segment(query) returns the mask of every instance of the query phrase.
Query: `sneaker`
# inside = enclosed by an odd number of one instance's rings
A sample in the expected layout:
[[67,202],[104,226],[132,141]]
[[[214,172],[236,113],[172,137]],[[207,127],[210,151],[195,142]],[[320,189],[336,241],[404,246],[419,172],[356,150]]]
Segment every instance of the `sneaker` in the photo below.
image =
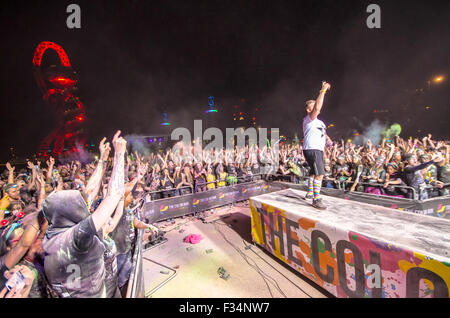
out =
[[305,200],[312,199],[313,199],[313,194],[307,194],[303,199]]
[[322,199],[315,199],[317,200],[313,200],[312,206],[318,209],[324,210],[328,208],[323,204],[323,203]]

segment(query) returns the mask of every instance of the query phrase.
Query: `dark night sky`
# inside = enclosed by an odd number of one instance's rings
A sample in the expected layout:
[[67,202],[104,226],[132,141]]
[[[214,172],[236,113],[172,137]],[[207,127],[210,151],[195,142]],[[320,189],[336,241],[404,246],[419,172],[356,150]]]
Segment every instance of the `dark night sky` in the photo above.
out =
[[[333,86],[326,99],[321,117],[327,124],[335,123],[336,127],[328,130],[331,137],[347,136],[354,129],[361,130],[376,118],[387,123],[399,122],[409,136],[420,129],[432,132],[437,137],[448,138],[449,98],[450,6],[448,1],[355,1],[351,0],[319,1],[169,1],[136,0],[132,1],[8,1],[2,1],[0,20],[2,35],[2,47],[0,56],[2,121],[1,130],[2,163],[9,158],[9,147],[13,145],[18,156],[27,156],[34,152],[41,139],[50,132],[55,123],[52,114],[43,101],[32,72],[32,59],[35,48],[42,41],[52,41],[63,47],[79,77],[80,98],[86,106],[88,135],[96,144],[102,136],[111,137],[117,128],[128,134],[144,134],[161,133],[162,112],[166,110],[173,127],[192,127],[194,119],[202,118],[207,107],[207,96],[214,95],[219,106],[216,123],[222,128],[233,127],[233,106],[245,97],[248,108],[259,104],[261,111],[257,121],[264,127],[279,127],[284,134],[301,134],[304,101],[316,97],[323,79],[329,81]],[[366,28],[366,6],[374,2],[381,6],[382,28],[378,30]],[[67,29],[66,24],[66,6],[75,2],[81,6],[81,29]],[[433,86],[423,94],[418,94],[414,89],[426,87],[426,81],[440,73],[447,77],[443,83]],[[373,114],[374,109],[389,109],[387,114]],[[56,62],[55,55],[45,54],[44,59]],[[425,113],[424,105],[429,105],[433,108]]]

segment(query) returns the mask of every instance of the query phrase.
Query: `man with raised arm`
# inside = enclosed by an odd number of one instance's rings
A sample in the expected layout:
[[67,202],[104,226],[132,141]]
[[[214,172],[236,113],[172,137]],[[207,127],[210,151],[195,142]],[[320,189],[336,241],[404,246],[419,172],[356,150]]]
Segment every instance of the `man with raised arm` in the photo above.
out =
[[[115,151],[113,163],[113,168],[106,195],[94,212],[90,214],[88,207],[88,197],[82,192],[75,190],[63,190],[50,194],[43,203],[42,210],[49,224],[43,246],[46,255],[44,263],[44,270],[51,289],[61,297],[106,297],[104,256],[105,248],[103,242],[102,228],[109,220],[124,195],[124,157],[126,149],[126,140],[119,136],[121,131],[117,131],[112,142]],[[106,152],[108,145],[104,145]]]
[[313,206],[319,209],[326,209],[326,207],[323,203],[320,194],[322,180],[325,173],[324,164],[324,158],[323,154],[327,139],[325,124],[320,120],[318,118],[322,108],[325,94],[331,88],[330,84],[326,82],[322,82],[322,88],[316,100],[308,100],[306,103],[306,110],[307,114],[303,121],[303,130],[304,134],[303,147],[304,156],[310,168],[310,176],[308,182],[308,192],[304,199],[313,199]]

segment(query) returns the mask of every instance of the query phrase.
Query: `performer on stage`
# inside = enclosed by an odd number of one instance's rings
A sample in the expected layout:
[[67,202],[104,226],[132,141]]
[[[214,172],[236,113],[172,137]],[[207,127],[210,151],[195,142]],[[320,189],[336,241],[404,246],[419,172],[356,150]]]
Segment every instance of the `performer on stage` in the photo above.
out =
[[326,142],[329,137],[326,134],[326,125],[320,120],[317,117],[322,109],[324,97],[327,90],[331,87],[329,83],[325,82],[322,82],[322,88],[317,99],[318,100],[308,100],[306,103],[306,109],[307,115],[303,121],[303,130],[304,134],[303,147],[304,156],[311,169],[310,176],[308,182],[308,192],[304,199],[313,199],[313,206],[319,209],[327,209],[320,197],[320,191],[323,177],[325,173],[324,166],[324,159],[323,154]]

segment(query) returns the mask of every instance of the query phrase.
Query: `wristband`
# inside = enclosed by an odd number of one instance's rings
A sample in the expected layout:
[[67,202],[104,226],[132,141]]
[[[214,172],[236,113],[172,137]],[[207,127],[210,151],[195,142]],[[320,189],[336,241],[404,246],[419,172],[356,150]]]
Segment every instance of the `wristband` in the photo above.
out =
[[320,89],[320,93],[324,93],[324,94],[328,91],[326,89],[322,89],[321,91]]

